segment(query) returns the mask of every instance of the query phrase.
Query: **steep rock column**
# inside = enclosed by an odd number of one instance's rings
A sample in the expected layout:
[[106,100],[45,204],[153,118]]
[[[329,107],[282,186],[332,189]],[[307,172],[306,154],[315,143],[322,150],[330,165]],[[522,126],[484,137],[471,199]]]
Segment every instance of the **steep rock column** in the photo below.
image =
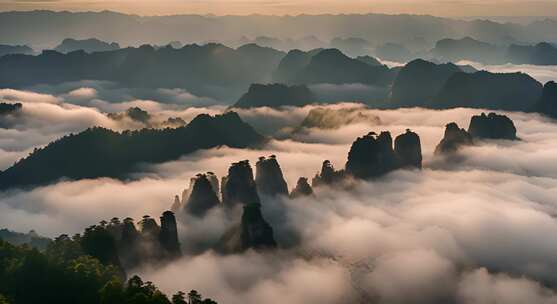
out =
[[398,160],[398,167],[403,168],[414,167],[420,169],[422,168],[422,158],[421,145],[419,135],[407,129],[405,133],[398,136],[395,140],[395,146],[394,150]]
[[312,187],[308,184],[308,179],[304,177],[300,177],[297,182],[296,186],[292,191],[290,195],[290,198],[298,198],[313,195],[313,191]]
[[288,187],[283,175],[282,171],[278,162],[275,155],[273,155],[268,158],[260,157],[258,162],[256,164],[256,178],[255,178],[257,189],[259,194],[263,194],[271,196],[282,195],[288,195]]
[[198,217],[204,217],[209,210],[220,205],[220,202],[216,193],[214,187],[206,174],[198,174],[193,180],[193,185],[188,198],[187,202],[183,205],[184,212]]
[[222,189],[223,187],[223,205],[228,208],[232,208],[237,205],[260,204],[260,199],[258,195],[252,169],[248,161],[246,160],[231,164],[229,169],[227,178],[223,182]]
[[178,239],[178,235],[176,219],[173,212],[169,211],[165,211],[160,218],[161,226],[159,237],[159,239],[161,246],[166,252],[167,256],[172,257],[176,257],[181,255],[181,251],[180,246]]

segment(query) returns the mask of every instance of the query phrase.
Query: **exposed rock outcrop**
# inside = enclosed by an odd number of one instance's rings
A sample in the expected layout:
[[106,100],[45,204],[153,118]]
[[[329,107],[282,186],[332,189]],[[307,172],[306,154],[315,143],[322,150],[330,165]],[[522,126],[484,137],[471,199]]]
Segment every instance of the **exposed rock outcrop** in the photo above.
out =
[[324,185],[333,185],[343,180],[345,176],[344,170],[338,171],[335,170],[332,164],[329,160],[325,160],[322,165],[321,171],[317,174],[315,176],[312,180],[312,187],[316,187]]
[[441,154],[454,153],[462,146],[472,145],[473,143],[472,136],[464,129],[459,128],[457,124],[453,122],[446,125],[444,136],[440,143],[437,146],[435,150],[435,154]]
[[22,113],[23,105],[20,103],[0,103],[0,128],[10,128],[14,126],[17,122]]
[[362,137],[359,137],[352,145],[348,156],[348,160],[346,164],[346,172],[354,177],[364,179],[380,176],[393,170],[396,166],[397,160],[393,149],[392,138],[389,132],[382,132],[377,137],[377,134],[372,132]]
[[21,103],[0,103],[0,116],[14,114],[22,110],[23,107]]
[[193,184],[189,194],[188,198],[183,207],[185,212],[192,215],[199,217],[203,217],[209,210],[220,205],[220,202],[214,187],[206,174],[198,174],[193,180]]
[[297,198],[314,195],[313,194],[313,190],[309,183],[308,184],[308,179],[304,177],[300,177],[297,182],[296,186],[292,191],[289,197],[293,199]]
[[150,122],[151,116],[148,112],[138,107],[130,107],[132,108],[128,108],[125,112],[117,113],[111,113],[107,114],[108,117],[114,120],[122,120],[126,118],[136,122],[141,123],[147,126],[150,126]]
[[227,231],[222,237],[219,243],[220,250],[226,253],[233,253],[242,252],[251,249],[259,250],[272,249],[277,247],[277,244],[274,238],[273,229],[266,221],[263,217],[260,208],[261,208],[260,204],[248,204],[243,207],[243,212],[240,225],[234,227]]
[[249,248],[258,249],[275,248],[277,245],[275,241],[272,228],[265,220],[262,215],[259,204],[249,204],[244,206],[241,223],[241,243],[244,250]]
[[490,113],[487,115],[484,112],[480,115],[476,115],[472,117],[469,127],[468,132],[473,138],[484,139],[497,139],[516,140],[517,138],[516,133],[517,131],[512,120],[504,115],[499,115],[495,113]]
[[545,84],[542,95],[535,107],[533,110],[552,118],[557,118],[557,82],[551,81]]
[[373,132],[359,138],[352,144],[346,165],[346,172],[354,177],[362,179],[367,179],[381,176],[399,168],[409,168],[407,167],[421,168],[421,163],[422,159],[420,138],[417,134],[409,130],[403,134],[398,136],[395,141],[395,149],[393,149],[393,142],[390,133],[385,131],[378,135]]
[[256,176],[255,180],[257,188],[259,194],[270,195],[268,196],[284,195],[288,195],[288,187],[283,175],[281,168],[277,160],[275,155],[271,155],[271,156],[267,158],[261,156],[256,164]]
[[422,168],[422,161],[421,144],[419,136],[415,133],[407,129],[405,133],[398,136],[395,140],[394,151],[397,156],[398,162],[398,167],[403,168]]
[[165,211],[160,218],[161,225],[159,239],[162,248],[165,252],[168,257],[176,257],[181,255],[181,251],[180,246],[178,239],[178,235],[176,219],[173,212],[169,211]]
[[141,236],[134,223],[133,219],[128,217],[124,219],[121,225],[121,239],[117,243],[120,258],[125,269],[129,269],[138,266],[141,262],[141,258],[142,252],[140,244],[140,240]]
[[257,192],[256,184],[254,179],[253,172],[248,160],[233,163],[228,170],[228,176],[223,180],[222,187],[222,195],[223,205],[228,208],[231,208],[238,205],[256,204],[260,204],[260,199]]

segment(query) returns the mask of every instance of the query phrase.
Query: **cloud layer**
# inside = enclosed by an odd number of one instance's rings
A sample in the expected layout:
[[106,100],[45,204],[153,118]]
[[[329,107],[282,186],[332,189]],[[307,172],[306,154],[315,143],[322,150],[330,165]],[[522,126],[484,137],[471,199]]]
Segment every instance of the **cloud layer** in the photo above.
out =
[[[515,122],[521,142],[488,141],[462,149],[455,158],[434,158],[433,151],[443,134],[445,124],[454,121],[467,129],[471,115],[481,113],[476,109],[457,109],[440,111],[419,109],[382,110],[358,109],[371,117],[377,116],[381,120],[363,121],[330,129],[315,128],[293,131],[314,106],[299,108],[241,110],[240,115],[264,134],[279,136],[258,150],[222,148],[197,152],[172,162],[145,166],[131,182],[108,179],[68,181],[27,191],[0,192],[0,223],[7,228],[20,231],[36,230],[45,235],[72,234],[103,219],[131,216],[138,219],[146,213],[155,217],[171,206],[174,196],[188,186],[189,178],[200,172],[211,171],[222,177],[232,162],[249,158],[253,166],[259,156],[276,154],[291,189],[299,176],[311,177],[318,171],[323,160],[330,159],[337,168],[343,168],[352,140],[371,131],[389,130],[395,136],[410,128],[421,136],[425,168],[420,171],[397,171],[376,180],[356,183],[350,190],[318,188],[314,198],[274,200],[263,198],[263,214],[274,225],[277,242],[292,245],[292,233],[300,240],[295,246],[285,246],[276,252],[242,254],[223,256],[201,248],[216,241],[231,223],[217,210],[202,220],[190,220],[179,226],[181,242],[187,256],[162,268],[144,268],[131,271],[154,282],[166,292],[194,289],[222,303],[466,303],[557,303],[555,292],[557,259],[557,203],[557,123],[536,114],[507,113]],[[15,91],[0,91],[4,99],[24,101],[24,116],[10,129],[0,129],[0,160],[8,164],[18,155],[57,136],[96,124],[118,129],[130,126],[109,119],[100,112],[110,110],[121,111],[131,104],[98,103],[94,106],[74,100],[97,98],[98,92],[82,87],[55,94],[38,94]],[[221,113],[225,107],[188,108],[148,101],[136,101],[160,117],[180,116],[186,121],[201,112]],[[331,109],[360,107],[353,104],[327,105]],[[286,218],[278,221],[277,206],[281,206]]]

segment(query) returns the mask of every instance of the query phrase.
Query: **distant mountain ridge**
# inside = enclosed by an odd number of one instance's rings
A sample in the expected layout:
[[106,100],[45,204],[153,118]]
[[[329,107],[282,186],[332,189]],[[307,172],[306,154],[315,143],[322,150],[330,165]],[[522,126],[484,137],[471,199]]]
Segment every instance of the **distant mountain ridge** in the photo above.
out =
[[43,148],[36,150],[27,157],[20,160],[11,167],[0,173],[0,189],[4,190],[13,187],[23,187],[47,184],[63,178],[78,179],[104,177],[125,178],[139,163],[158,163],[175,159],[181,156],[198,150],[224,146],[243,148],[260,143],[265,139],[250,126],[242,121],[234,111],[212,117],[205,114],[198,115],[188,125],[174,129],[145,129],[138,131],[128,131],[121,133],[102,128],[92,128],[77,134],[71,134],[51,143]]
[[0,45],[0,57],[11,54],[26,54],[30,55],[34,53],[33,49],[26,45]]
[[0,58],[0,88],[19,88],[39,84],[57,84],[70,81],[93,80],[103,80],[112,81],[127,87],[160,88],[182,88],[197,96],[207,96],[219,99],[235,100],[250,84],[270,80],[272,72],[285,54],[279,51],[255,45],[247,45],[234,49],[218,44],[212,43],[204,45],[188,45],[178,50],[170,46],[157,49],[147,44],[137,48],[128,48],[109,51],[89,53],[82,50],[74,51],[67,54],[49,50],[37,56],[23,55],[8,55]]
[[295,37],[314,36],[320,39],[331,39],[335,37],[352,37],[373,42],[379,45],[389,42],[393,42],[405,44],[410,43],[417,37],[432,43],[447,37],[471,37],[480,40],[498,44],[519,42],[534,43],[541,41],[557,41],[557,35],[554,31],[557,21],[553,20],[536,21],[526,25],[480,20],[467,21],[423,15],[396,15],[374,14],[271,16],[256,15],[246,16],[204,16],[198,15],[144,16],[130,15],[109,11],[91,12],[13,11],[0,13],[0,43],[15,44],[23,44],[28,43],[46,48],[51,48],[60,41],[68,37],[79,39],[94,37],[106,41],[115,41],[125,46],[149,43],[163,45],[170,41],[182,41],[188,43],[210,41],[219,41],[223,42],[244,37],[268,36],[273,37]]
[[80,40],[76,39],[66,38],[56,47],[53,49],[62,53],[67,53],[82,50],[88,53],[104,51],[110,51],[120,49],[120,45],[116,42],[108,43],[95,38],[92,38]]

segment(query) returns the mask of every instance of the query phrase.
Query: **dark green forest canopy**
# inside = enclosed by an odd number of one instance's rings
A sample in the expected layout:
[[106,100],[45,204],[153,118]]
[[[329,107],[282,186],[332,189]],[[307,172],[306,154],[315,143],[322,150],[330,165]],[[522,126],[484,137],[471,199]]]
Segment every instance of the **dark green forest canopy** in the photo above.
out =
[[244,148],[261,143],[265,139],[233,112],[229,112],[215,117],[204,114],[197,116],[186,126],[174,129],[144,129],[137,131],[126,131],[122,133],[99,127],[88,129],[78,134],[71,134],[35,151],[0,174],[0,189],[47,184],[63,178],[76,179],[96,178],[101,177],[124,178],[140,163],[159,163],[176,159],[183,155],[202,149],[207,149],[223,146],[227,146],[235,148]]
[[15,246],[0,240],[0,297],[0,304],[23,304],[48,303],[67,304],[110,304],[114,303],[143,304],[217,304],[212,299],[204,299],[199,292],[192,290],[187,295],[181,291],[173,295],[170,299],[151,282],[144,282],[139,276],[133,276],[127,281],[117,266],[107,263],[103,263],[98,259],[90,255],[82,246],[81,236],[77,235],[72,238],[64,235],[57,238],[42,252],[27,246]]

